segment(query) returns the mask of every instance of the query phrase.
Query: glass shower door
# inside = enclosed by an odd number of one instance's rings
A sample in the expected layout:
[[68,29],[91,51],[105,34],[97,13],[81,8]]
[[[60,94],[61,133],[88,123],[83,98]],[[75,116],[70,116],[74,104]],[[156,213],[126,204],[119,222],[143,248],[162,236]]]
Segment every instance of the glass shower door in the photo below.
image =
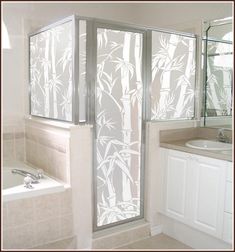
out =
[[95,167],[94,171],[95,193],[95,201],[94,228],[97,229],[138,218],[142,217],[143,211],[141,174],[142,150],[142,102],[143,90],[142,75],[143,41],[143,34],[138,32],[123,31],[115,29],[97,28],[97,69],[95,93],[95,147],[94,151]]

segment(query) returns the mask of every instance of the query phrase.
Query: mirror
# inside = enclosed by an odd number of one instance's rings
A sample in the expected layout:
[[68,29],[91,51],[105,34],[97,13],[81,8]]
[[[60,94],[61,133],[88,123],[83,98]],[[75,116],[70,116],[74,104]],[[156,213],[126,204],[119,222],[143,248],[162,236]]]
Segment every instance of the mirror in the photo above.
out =
[[203,60],[202,58],[203,80],[204,95],[203,104],[202,115],[204,119],[204,126],[211,127],[220,127],[231,129],[232,127],[232,115],[233,93],[233,41],[232,18],[225,18],[227,19],[210,21],[204,23],[204,34],[202,46],[202,52]]

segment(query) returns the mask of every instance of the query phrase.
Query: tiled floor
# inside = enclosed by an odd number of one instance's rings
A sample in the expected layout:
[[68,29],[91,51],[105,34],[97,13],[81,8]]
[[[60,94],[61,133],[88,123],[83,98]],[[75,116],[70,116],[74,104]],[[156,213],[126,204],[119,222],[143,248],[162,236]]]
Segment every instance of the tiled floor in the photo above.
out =
[[180,250],[184,249],[188,250],[192,249],[188,246],[168,236],[164,234],[158,234],[160,235],[153,236],[149,238],[144,239],[122,247],[119,248],[122,249],[182,249]]

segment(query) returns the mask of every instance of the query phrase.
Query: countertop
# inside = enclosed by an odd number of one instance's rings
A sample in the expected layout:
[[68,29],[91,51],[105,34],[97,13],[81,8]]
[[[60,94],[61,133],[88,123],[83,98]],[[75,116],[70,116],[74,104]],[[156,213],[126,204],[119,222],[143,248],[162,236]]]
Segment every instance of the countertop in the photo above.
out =
[[[188,147],[184,144],[188,141],[198,139],[200,138],[194,138],[192,139],[187,139],[174,141],[160,142],[160,147],[176,150],[194,154],[198,155],[205,156],[217,159],[229,161],[232,161],[232,150],[223,150],[225,151],[218,150],[220,151],[202,150]],[[209,139],[204,139],[207,140]],[[200,139],[202,139],[201,137]]]

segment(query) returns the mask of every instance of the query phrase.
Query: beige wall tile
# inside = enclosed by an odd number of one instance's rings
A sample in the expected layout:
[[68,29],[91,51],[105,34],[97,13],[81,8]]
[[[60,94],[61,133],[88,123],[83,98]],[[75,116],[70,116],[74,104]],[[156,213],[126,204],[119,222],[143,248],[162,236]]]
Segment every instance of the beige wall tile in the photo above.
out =
[[53,161],[54,165],[56,168],[56,177],[61,180],[65,182],[68,182],[68,175],[67,175],[69,167],[67,167],[66,159],[66,155],[57,151],[54,151],[53,154]]
[[40,245],[36,247],[32,248],[35,249],[52,249],[50,250],[57,249],[74,249],[78,248],[76,246],[76,237],[72,237],[72,238],[63,239],[58,241],[42,245]]
[[43,130],[39,130],[38,133],[38,142],[41,143],[41,144],[57,150],[58,151],[65,153],[66,149],[66,142],[67,138],[65,136],[58,134],[54,133],[53,131]]
[[3,133],[3,140],[13,140],[14,138],[14,133],[10,132],[12,133]]
[[61,194],[61,215],[71,214],[72,212],[72,189],[70,188],[68,189],[67,189],[63,192]]
[[20,138],[22,139],[15,139],[15,153],[16,157],[14,157],[18,160],[23,161],[25,160],[25,142],[24,138]]
[[36,142],[26,139],[26,160],[27,162],[32,164],[36,166],[37,160],[37,146]]
[[35,236],[36,243],[35,246],[48,243],[59,239],[61,237],[60,234],[60,218],[56,217],[58,218],[52,218],[44,221],[38,222],[34,224]]
[[38,140],[37,133],[37,129],[34,127],[28,126],[26,125],[25,129],[25,133],[26,139],[30,139],[29,140],[37,142]]
[[3,159],[6,160],[11,160],[15,158],[15,151],[14,144],[14,140],[4,140],[3,143]]
[[35,217],[37,221],[40,221],[55,217],[55,216],[59,216],[60,212],[60,194],[58,193],[54,193],[56,194],[50,194],[37,197],[34,202],[35,210],[36,212]]
[[24,199],[16,200],[8,202],[7,215],[8,213],[8,226],[10,227],[14,227],[31,223],[34,221],[34,210],[33,199],[31,198],[27,199]]
[[10,228],[4,231],[3,245],[4,249],[23,249],[30,248],[34,246],[35,246],[34,233],[35,226],[32,224],[27,224],[22,226]]
[[7,209],[8,205],[5,201],[3,204],[2,211],[2,215],[3,225],[3,229],[6,229],[7,228],[9,224],[8,223],[8,216]]
[[74,234],[73,225],[73,215],[71,214],[67,215],[65,215],[61,217],[61,237],[69,237],[73,235]]
[[37,144],[37,157],[35,157],[36,162],[36,166],[46,171],[48,170],[48,158],[50,154],[50,149],[40,144]]

